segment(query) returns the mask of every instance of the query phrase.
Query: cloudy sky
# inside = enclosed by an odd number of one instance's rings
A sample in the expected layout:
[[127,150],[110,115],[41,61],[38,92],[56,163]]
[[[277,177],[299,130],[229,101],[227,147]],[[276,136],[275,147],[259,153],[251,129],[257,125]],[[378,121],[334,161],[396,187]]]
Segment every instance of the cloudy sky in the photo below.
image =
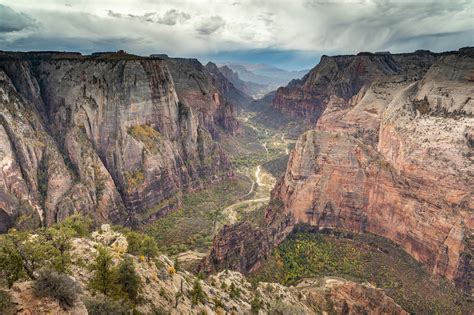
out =
[[419,49],[429,49],[433,51],[451,50],[474,44],[474,0],[468,0],[253,0],[40,0],[0,0],[0,50],[71,50],[86,53],[123,49],[131,53],[146,55],[153,53],[166,53],[172,56],[197,57],[202,61],[230,61],[273,64],[287,69],[301,69],[311,67],[318,62],[321,54],[336,54],[386,50],[393,52],[407,52]]

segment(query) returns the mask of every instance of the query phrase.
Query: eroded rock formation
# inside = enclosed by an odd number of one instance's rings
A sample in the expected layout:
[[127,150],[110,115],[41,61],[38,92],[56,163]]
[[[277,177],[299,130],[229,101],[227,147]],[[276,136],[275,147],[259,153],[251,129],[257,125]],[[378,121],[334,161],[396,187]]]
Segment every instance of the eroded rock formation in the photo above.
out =
[[[474,48],[465,48],[458,51],[437,55],[424,52],[410,55],[388,56],[365,55],[326,58],[302,81],[286,88],[293,101],[285,103],[290,111],[314,117],[324,110],[315,129],[302,135],[291,154],[286,173],[272,191],[272,200],[281,204],[278,217],[273,215],[275,208],[270,206],[265,216],[279,218],[258,229],[262,245],[253,245],[251,250],[232,244],[244,258],[250,250],[263,258],[291,229],[291,224],[306,223],[325,229],[337,229],[378,234],[394,241],[432,272],[450,279],[469,293],[472,288],[472,264],[474,217],[474,171],[472,137],[474,122],[474,87],[473,83],[474,65]],[[224,230],[214,241],[214,248],[206,264],[217,270],[225,257],[233,257],[234,250],[224,244],[239,232],[237,226]],[[231,266],[248,272],[258,266],[258,262]],[[292,223],[276,235],[272,232],[285,221]],[[403,69],[395,60],[404,57],[410,60]],[[348,76],[339,75],[354,67],[359,70]],[[277,106],[283,97],[281,92],[275,100]],[[342,58],[345,66],[339,65]],[[246,240],[234,243],[245,244]]]
[[[159,311],[171,314],[200,314],[204,313],[217,314],[231,313],[248,314],[256,311],[262,314],[282,313],[287,314],[319,314],[325,312],[339,314],[358,314],[362,313],[375,314],[408,314],[404,309],[382,291],[368,284],[359,284],[339,278],[330,277],[307,279],[295,286],[286,286],[276,283],[259,283],[252,285],[247,278],[238,272],[226,270],[202,280],[185,270],[176,270],[174,264],[167,256],[161,255],[150,261],[126,253],[128,245],[125,236],[112,230],[109,225],[102,225],[101,230],[93,233],[90,238],[74,238],[71,242],[71,260],[70,271],[73,278],[81,288],[81,293],[72,308],[63,309],[55,299],[36,296],[31,287],[32,281],[14,283],[13,287],[7,291],[12,301],[11,310],[3,310],[2,314],[28,314],[38,312],[42,314],[87,314],[87,310],[83,302],[89,300],[93,294],[88,284],[94,273],[83,263],[95,259],[98,246],[105,246],[113,258],[113,264],[117,265],[126,257],[131,259],[136,273],[140,280],[140,302],[135,309],[145,314],[153,314]],[[198,303],[195,302],[192,293],[197,280],[204,294]]]
[[146,58],[124,54],[108,54],[91,57],[65,53],[11,53],[1,52],[0,58],[0,146],[2,169],[0,176],[0,227],[2,231],[14,224],[28,222],[36,227],[41,220],[48,225],[76,211],[92,214],[97,220],[128,224],[151,221],[179,205],[182,191],[198,189],[232,175],[228,160],[216,142],[220,132],[236,132],[238,124],[233,115],[233,107],[212,83],[212,76],[197,60]]

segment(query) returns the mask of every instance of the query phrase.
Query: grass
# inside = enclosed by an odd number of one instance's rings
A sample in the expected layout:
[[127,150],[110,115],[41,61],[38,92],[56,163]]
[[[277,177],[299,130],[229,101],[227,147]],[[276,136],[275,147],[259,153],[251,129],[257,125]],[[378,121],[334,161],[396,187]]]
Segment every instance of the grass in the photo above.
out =
[[238,178],[219,183],[203,190],[186,194],[183,199],[183,206],[164,217],[159,219],[145,228],[147,234],[153,236],[156,240],[162,252],[172,255],[188,250],[207,251],[211,243],[215,225],[225,219],[222,212],[225,207],[234,203],[243,195],[247,193],[250,189],[251,183],[247,180],[243,178]]
[[367,281],[382,289],[408,312],[418,314],[467,314],[473,306],[472,300],[465,296],[448,281],[434,276],[425,269],[423,265],[416,261],[394,243],[384,238],[369,234],[355,235],[348,233],[335,233],[331,235],[318,233],[314,233],[310,228],[300,227],[281,244],[252,277],[259,281],[275,281],[284,284],[293,284],[306,277],[333,276],[340,276],[353,281],[362,282]]

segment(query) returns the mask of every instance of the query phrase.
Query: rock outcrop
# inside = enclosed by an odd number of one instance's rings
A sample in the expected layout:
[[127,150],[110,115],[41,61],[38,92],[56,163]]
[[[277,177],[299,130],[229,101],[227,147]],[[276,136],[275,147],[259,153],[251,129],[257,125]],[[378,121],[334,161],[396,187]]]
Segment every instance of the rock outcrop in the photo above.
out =
[[227,78],[222,71],[222,68],[217,67],[217,65],[211,62],[208,62],[205,67],[209,72],[212,78],[213,83],[226,98],[229,101],[235,105],[234,107],[238,106],[241,107],[246,107],[253,102],[252,98],[243,91],[243,86],[236,86],[233,81]]
[[[149,261],[126,253],[128,244],[122,234],[112,230],[109,225],[102,225],[101,230],[93,233],[90,238],[74,238],[71,243],[71,275],[81,288],[82,294],[70,309],[62,309],[54,299],[36,297],[31,288],[31,281],[15,283],[11,289],[7,291],[11,297],[13,304],[11,314],[88,314],[83,302],[91,298],[92,293],[88,284],[93,275],[87,264],[95,259],[98,246],[106,246],[113,258],[113,264],[117,265],[126,257],[131,258],[135,270],[140,280],[139,302],[135,309],[145,314],[163,313],[170,314],[220,314],[229,313],[248,314],[255,311],[261,314],[318,314],[326,312],[334,314],[409,314],[392,299],[385,295],[383,291],[368,284],[359,284],[339,278],[330,277],[306,279],[297,285],[289,287],[274,283],[260,282],[252,285],[245,276],[235,271],[224,270],[203,280],[184,270],[176,270],[172,261],[166,256],[162,255]],[[200,284],[203,294],[199,300],[193,302],[193,288],[196,282]]]
[[[371,98],[378,97],[381,102],[389,100],[391,96],[389,90],[393,87],[402,85],[420,79],[436,59],[436,54],[428,52],[421,52],[410,54],[379,54],[363,53],[356,55],[330,56],[322,56],[319,64],[300,80],[293,80],[285,87],[279,88],[273,102],[274,107],[284,113],[303,118],[316,122],[323,112],[327,115],[331,111],[336,111],[340,116],[344,110],[348,110],[361,100],[362,96],[367,96],[366,102],[370,102]],[[367,116],[373,111],[377,112],[380,108],[376,106],[368,106]],[[353,118],[360,118],[356,116],[348,119],[351,124],[356,123]],[[370,90],[369,95],[366,90]]]
[[[474,171],[472,137],[474,122],[474,87],[473,83],[474,63],[474,48],[465,48],[458,51],[435,55],[426,52],[408,55],[390,56],[362,55],[347,57],[326,58],[306,77],[305,84],[298,83],[294,95],[295,112],[312,115],[325,109],[314,130],[302,134],[291,154],[286,173],[279,181],[272,192],[272,202],[282,203],[279,216],[273,216],[274,208],[270,206],[265,215],[279,218],[259,230],[264,237],[258,237],[263,244],[252,246],[252,252],[258,252],[262,258],[292,229],[289,225],[277,235],[271,232],[283,222],[306,223],[322,229],[341,229],[360,233],[369,232],[391,239],[416,259],[426,265],[431,272],[448,278],[467,292],[472,291],[472,264],[474,217]],[[207,264],[218,270],[224,258],[234,256],[234,250],[228,246],[223,251],[222,246],[230,235],[238,235],[236,226],[222,231],[214,241],[214,247]],[[327,71],[328,64],[337,64],[343,58],[347,69],[355,67],[360,70],[342,80],[338,72]],[[401,57],[416,60],[401,71],[399,63],[387,63]],[[247,241],[240,240],[233,243],[242,258],[249,251],[243,246]],[[248,264],[232,264],[240,270],[249,271],[258,266],[258,261]],[[316,100],[324,106],[316,109],[308,99]],[[304,86],[311,94],[300,90]],[[366,64],[370,59],[378,62]]]
[[230,163],[216,141],[221,132],[235,133],[239,126],[233,115],[233,107],[213,84],[213,77],[197,60],[146,58],[119,53],[103,54],[92,57],[66,53],[13,53],[1,52],[0,57],[0,144],[2,171],[0,178],[0,230],[4,231],[13,224],[30,224],[37,227],[40,221],[47,225],[59,220],[76,211],[92,214],[99,222],[107,221],[131,225],[154,220],[179,205],[182,191],[200,189],[213,182],[232,176]]

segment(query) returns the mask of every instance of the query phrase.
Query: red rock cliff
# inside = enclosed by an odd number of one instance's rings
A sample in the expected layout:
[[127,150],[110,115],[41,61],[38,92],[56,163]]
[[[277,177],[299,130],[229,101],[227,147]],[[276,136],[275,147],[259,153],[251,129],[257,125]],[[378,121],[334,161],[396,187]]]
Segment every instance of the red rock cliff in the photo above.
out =
[[[272,202],[282,202],[280,217],[291,223],[306,223],[322,228],[374,233],[390,239],[399,244],[416,259],[426,265],[432,272],[446,277],[467,291],[472,289],[472,265],[471,256],[474,249],[472,238],[474,226],[474,165],[473,161],[474,89],[472,82],[474,71],[474,49],[466,48],[456,52],[427,57],[435,59],[430,67],[422,71],[422,75],[372,75],[365,72],[347,81],[347,86],[357,86],[369,76],[372,80],[355,94],[351,92],[344,96],[333,90],[330,99],[335,94],[346,98],[353,94],[349,101],[340,106],[329,102],[315,129],[302,135],[291,154],[286,173],[272,191]],[[292,229],[288,224],[280,234],[261,238],[264,242],[273,239],[275,246]],[[281,218],[268,223],[264,230],[272,231],[283,222]],[[253,251],[263,256],[272,250],[268,243]],[[222,233],[214,242],[216,250],[228,234]],[[327,86],[334,86],[333,79],[326,77]],[[312,76],[321,77],[318,66]],[[416,65],[407,65],[407,69],[420,68]],[[276,210],[269,206],[267,216]],[[352,57],[354,62],[367,56]],[[257,264],[245,266],[251,271]],[[219,266],[217,257],[213,266]],[[325,97],[325,93],[313,97]],[[246,252],[240,249],[241,257]],[[327,60],[321,63],[335,62]]]

